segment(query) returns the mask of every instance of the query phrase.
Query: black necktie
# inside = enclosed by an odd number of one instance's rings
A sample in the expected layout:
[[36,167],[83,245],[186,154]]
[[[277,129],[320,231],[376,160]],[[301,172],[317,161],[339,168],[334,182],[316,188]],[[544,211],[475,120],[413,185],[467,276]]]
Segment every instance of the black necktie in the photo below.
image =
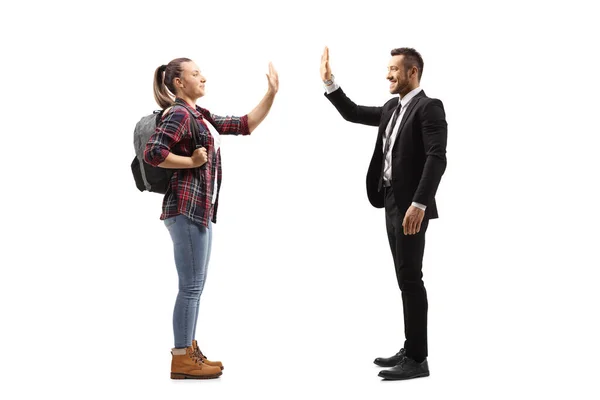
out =
[[379,192],[383,186],[383,180],[385,168],[385,163],[386,157],[391,145],[391,139],[394,128],[400,114],[402,108],[402,104],[399,100],[397,107],[395,109],[389,131],[390,132],[386,132],[386,141],[383,152],[383,157],[379,182],[378,187]]

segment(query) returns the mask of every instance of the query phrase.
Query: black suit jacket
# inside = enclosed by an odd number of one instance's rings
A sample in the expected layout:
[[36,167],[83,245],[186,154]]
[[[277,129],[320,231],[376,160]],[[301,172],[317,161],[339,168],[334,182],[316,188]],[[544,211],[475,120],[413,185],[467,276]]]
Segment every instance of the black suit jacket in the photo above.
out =
[[[392,185],[396,203],[400,210],[401,214],[405,213],[413,201],[426,205],[425,218],[433,219],[438,217],[435,195],[446,166],[447,125],[443,105],[440,100],[427,97],[422,90],[410,102],[405,112],[392,150]],[[383,139],[386,128],[400,99],[396,96],[381,107],[369,107],[356,105],[340,88],[330,94],[325,94],[345,120],[352,122],[374,126],[380,126],[366,181],[369,201],[376,208],[384,208],[383,191],[378,190],[382,171],[383,155]]]

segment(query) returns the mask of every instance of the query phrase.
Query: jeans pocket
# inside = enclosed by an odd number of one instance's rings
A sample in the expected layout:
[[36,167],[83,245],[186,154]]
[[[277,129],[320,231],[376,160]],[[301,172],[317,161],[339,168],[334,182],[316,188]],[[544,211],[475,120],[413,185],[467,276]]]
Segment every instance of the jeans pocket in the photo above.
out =
[[177,216],[175,216],[167,218],[163,221],[166,227],[169,228],[174,224],[175,224]]

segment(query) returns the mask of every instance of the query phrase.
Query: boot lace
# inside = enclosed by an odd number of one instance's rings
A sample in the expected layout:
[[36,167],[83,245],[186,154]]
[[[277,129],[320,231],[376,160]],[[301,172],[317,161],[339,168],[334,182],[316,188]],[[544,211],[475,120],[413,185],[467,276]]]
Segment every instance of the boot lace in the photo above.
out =
[[193,352],[189,354],[190,358],[195,361],[195,362],[199,364],[203,364],[204,363],[203,359],[199,356],[197,352]]
[[203,363],[205,358],[206,360],[207,358],[202,352],[199,347],[196,347],[196,356],[202,360]]

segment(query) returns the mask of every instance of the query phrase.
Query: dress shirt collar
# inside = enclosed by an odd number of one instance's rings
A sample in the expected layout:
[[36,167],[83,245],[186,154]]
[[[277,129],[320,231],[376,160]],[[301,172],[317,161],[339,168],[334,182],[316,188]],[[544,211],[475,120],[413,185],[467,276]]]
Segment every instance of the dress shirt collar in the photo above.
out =
[[404,108],[416,95],[422,91],[422,87],[417,87],[408,93],[403,97],[400,99],[401,107]]

